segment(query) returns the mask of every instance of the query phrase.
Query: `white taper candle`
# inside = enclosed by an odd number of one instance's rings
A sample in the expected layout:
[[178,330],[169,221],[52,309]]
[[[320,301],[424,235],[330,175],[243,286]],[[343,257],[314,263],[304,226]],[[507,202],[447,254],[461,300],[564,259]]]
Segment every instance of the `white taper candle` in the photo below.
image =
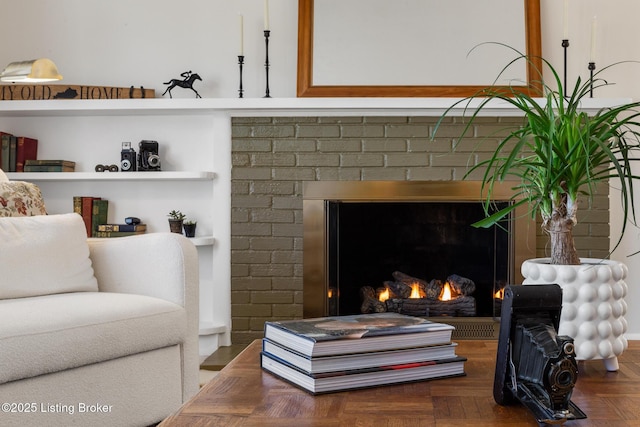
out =
[[268,0],[264,0],[264,28],[265,30],[269,30],[270,29],[269,16],[269,2]]
[[238,14],[239,28],[239,55],[244,55],[244,40],[243,21],[243,16],[242,14]]
[[590,62],[595,62],[596,44],[596,37],[597,23],[597,19],[595,15],[592,20],[591,31],[591,41],[590,58]]
[[563,38],[564,40],[568,40],[569,32],[569,18],[568,14],[569,14],[568,0],[564,0],[563,22]]

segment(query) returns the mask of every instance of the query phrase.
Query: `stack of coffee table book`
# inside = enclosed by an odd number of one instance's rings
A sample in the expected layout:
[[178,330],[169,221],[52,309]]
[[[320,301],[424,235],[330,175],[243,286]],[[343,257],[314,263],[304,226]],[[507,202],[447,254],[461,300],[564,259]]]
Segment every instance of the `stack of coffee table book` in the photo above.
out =
[[410,382],[463,376],[466,358],[456,355],[456,343],[450,341],[454,326],[424,319],[395,313],[379,313],[347,316],[338,316],[308,319],[266,322],[261,357],[261,368],[311,393],[316,394]]

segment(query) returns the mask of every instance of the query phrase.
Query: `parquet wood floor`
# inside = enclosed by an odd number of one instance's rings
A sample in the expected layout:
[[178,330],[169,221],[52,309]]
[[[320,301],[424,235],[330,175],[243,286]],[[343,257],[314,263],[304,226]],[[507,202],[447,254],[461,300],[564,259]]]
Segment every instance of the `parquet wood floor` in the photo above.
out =
[[[521,405],[503,407],[494,402],[492,394],[497,341],[458,341],[457,354],[469,358],[464,367],[467,375],[463,377],[313,396],[261,370],[259,364],[260,341],[254,342],[227,366],[192,399],[177,412],[161,423],[159,427],[252,426],[297,427],[304,426],[327,427],[367,427],[371,426],[406,427],[454,427],[539,426],[532,415]],[[623,427],[640,426],[640,341],[630,341],[629,347],[619,359],[620,371],[607,373],[601,361],[580,361],[580,373],[572,399],[587,415],[588,419],[566,422],[567,427]]]

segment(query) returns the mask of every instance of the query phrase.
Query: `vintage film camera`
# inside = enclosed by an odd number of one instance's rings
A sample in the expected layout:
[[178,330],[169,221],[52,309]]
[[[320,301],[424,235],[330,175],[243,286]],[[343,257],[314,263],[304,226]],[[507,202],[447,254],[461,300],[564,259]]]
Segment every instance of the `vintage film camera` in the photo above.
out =
[[138,163],[138,171],[160,171],[161,169],[160,165],[159,148],[158,142],[146,140],[142,140],[139,144]]
[[502,304],[501,319],[494,384],[494,400],[501,405],[509,405],[518,400],[532,412],[539,423],[554,424],[568,420],[587,418],[585,414],[570,400],[578,375],[578,369],[575,357],[575,348],[571,337],[557,335],[562,305],[562,289],[555,285],[518,285],[506,287]]
[[136,156],[136,152],[131,147],[131,142],[122,142],[121,159],[120,167],[121,171],[126,172],[136,171],[136,162],[137,164]]

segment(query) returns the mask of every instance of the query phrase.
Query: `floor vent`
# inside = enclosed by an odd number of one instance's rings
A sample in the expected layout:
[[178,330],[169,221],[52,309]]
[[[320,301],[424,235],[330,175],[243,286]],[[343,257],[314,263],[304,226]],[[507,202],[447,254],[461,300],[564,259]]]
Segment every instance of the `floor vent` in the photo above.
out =
[[449,317],[445,318],[441,317],[430,318],[430,320],[437,322],[450,324],[456,328],[452,334],[452,339],[477,340],[498,339],[500,322],[499,321],[490,317],[475,317],[457,318]]

